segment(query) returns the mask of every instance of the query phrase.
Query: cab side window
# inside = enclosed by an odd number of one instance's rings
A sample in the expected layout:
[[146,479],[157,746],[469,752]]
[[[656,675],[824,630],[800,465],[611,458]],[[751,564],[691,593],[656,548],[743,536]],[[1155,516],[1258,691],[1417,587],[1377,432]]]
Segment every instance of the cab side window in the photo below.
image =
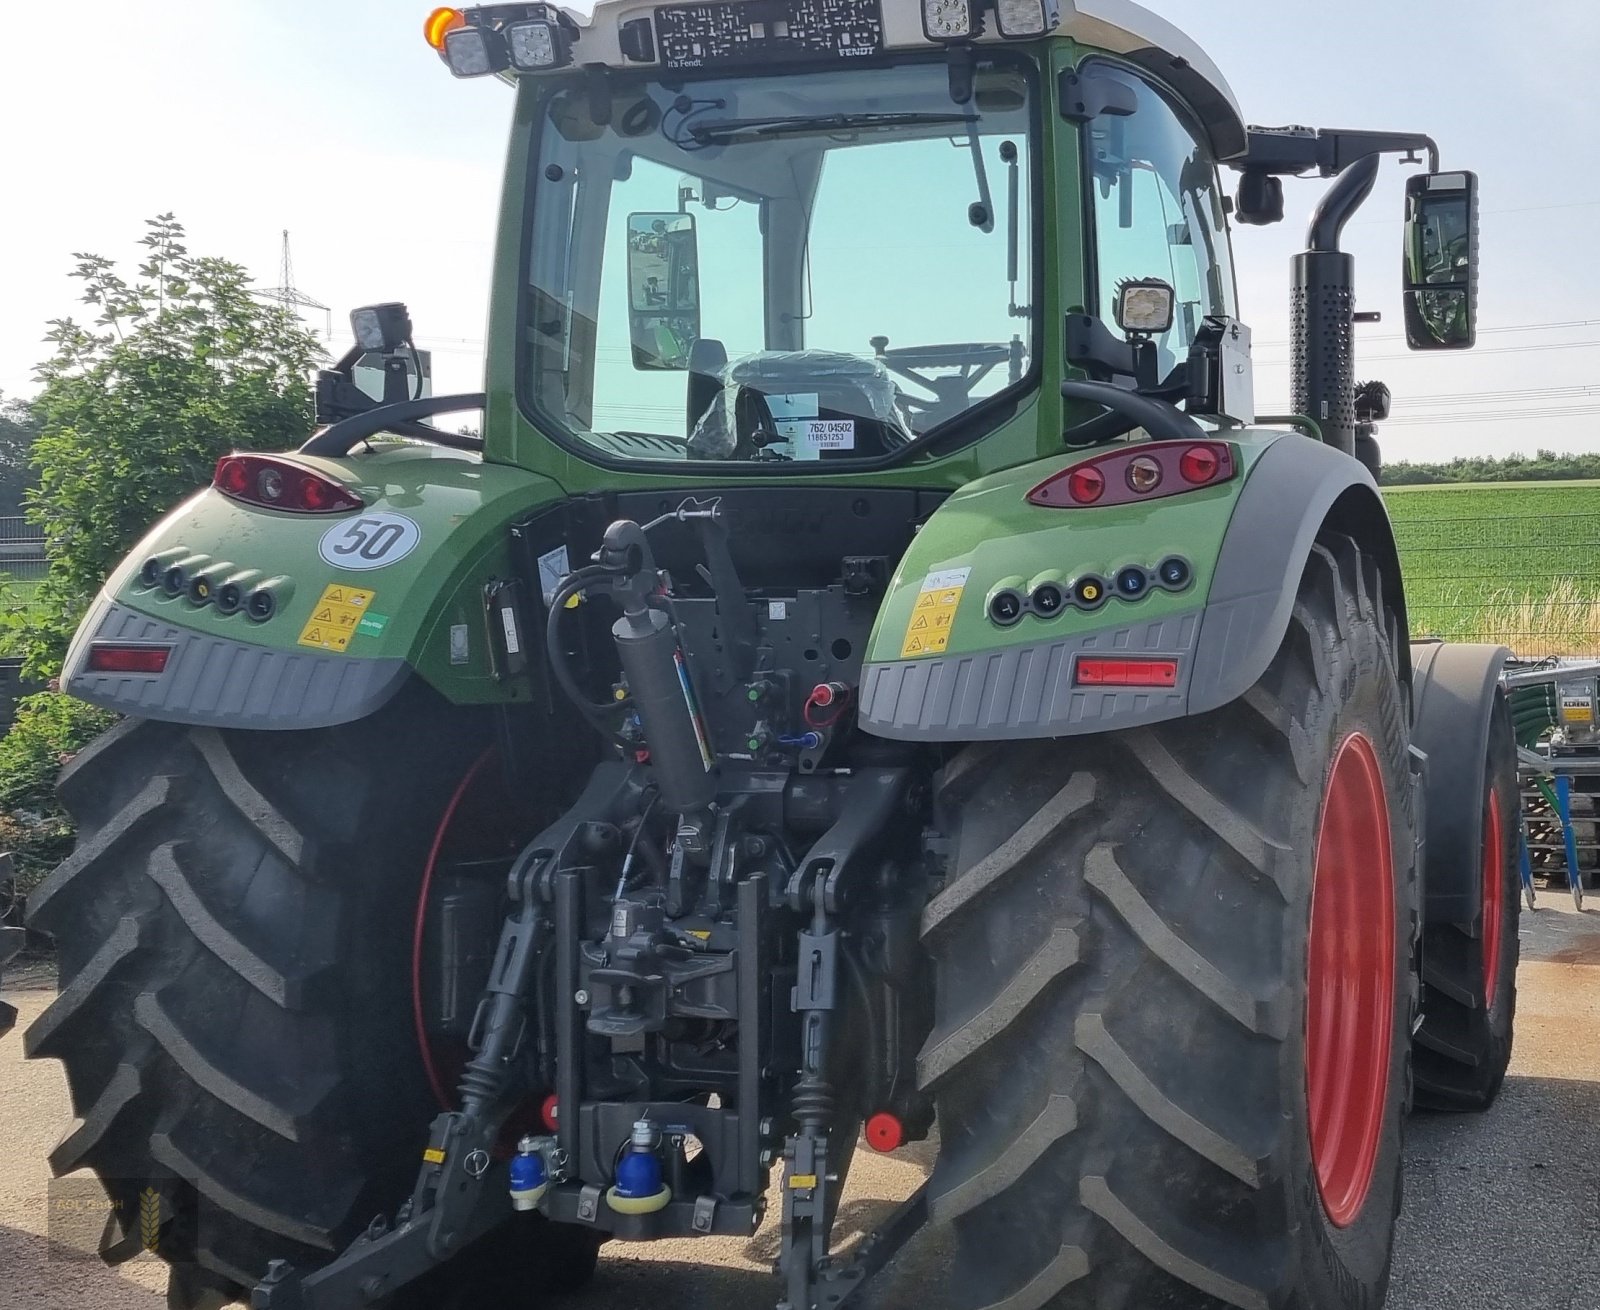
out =
[[1118,283],[1131,278],[1158,277],[1170,283],[1178,295],[1173,328],[1159,340],[1164,370],[1184,358],[1205,315],[1234,315],[1237,295],[1217,164],[1198,125],[1155,87],[1130,71],[1101,64],[1094,71],[1129,86],[1138,104],[1133,115],[1101,115],[1085,126],[1085,158],[1092,203],[1099,315],[1114,332],[1113,311]]

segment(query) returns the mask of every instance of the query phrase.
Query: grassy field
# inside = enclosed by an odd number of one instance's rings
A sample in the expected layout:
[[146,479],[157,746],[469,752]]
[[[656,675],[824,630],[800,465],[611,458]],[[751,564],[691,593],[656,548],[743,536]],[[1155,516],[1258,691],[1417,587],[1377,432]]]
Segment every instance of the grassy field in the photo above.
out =
[[1413,634],[1507,643],[1520,655],[1600,655],[1600,482],[1522,483],[1444,487],[1390,488],[1385,493],[1403,561]]

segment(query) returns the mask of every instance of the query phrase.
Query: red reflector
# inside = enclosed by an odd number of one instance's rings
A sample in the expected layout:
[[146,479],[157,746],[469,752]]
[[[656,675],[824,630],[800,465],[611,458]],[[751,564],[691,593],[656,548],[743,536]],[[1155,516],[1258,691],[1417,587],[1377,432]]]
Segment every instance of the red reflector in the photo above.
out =
[[172,649],[170,646],[128,645],[93,643],[89,648],[88,669],[92,672],[143,674],[160,674],[164,672]]
[[234,454],[219,459],[214,476],[213,487],[234,499],[259,507],[306,513],[336,513],[364,508],[364,502],[347,488],[330,478],[286,461],[256,455]]
[[559,1101],[554,1093],[545,1098],[541,1107],[541,1120],[547,1131],[554,1133],[558,1130],[559,1118]]
[[896,1115],[886,1112],[881,1112],[871,1116],[867,1121],[865,1127],[865,1135],[869,1145],[875,1150],[886,1153],[896,1150],[904,1143],[905,1137],[903,1125]]
[[1080,657],[1075,665],[1074,685],[1088,686],[1175,687],[1178,673],[1178,661],[1163,659],[1113,659]]

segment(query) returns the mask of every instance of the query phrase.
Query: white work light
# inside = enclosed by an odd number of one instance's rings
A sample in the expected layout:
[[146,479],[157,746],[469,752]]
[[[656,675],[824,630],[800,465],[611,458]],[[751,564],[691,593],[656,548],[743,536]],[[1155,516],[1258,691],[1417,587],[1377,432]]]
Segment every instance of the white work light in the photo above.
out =
[[555,22],[537,20],[511,24],[504,28],[511,64],[520,71],[536,71],[556,67],[565,62],[565,41]]
[[1042,36],[1056,27],[1060,17],[1059,0],[996,0],[996,18],[1000,34],[1005,38],[1020,39]]
[[1158,279],[1140,279],[1123,282],[1118,288],[1115,315],[1117,325],[1126,333],[1137,333],[1147,335],[1159,335],[1171,329],[1174,320],[1176,297],[1174,289],[1167,283]]
[[485,29],[473,26],[463,26],[448,32],[444,39],[443,55],[453,75],[462,78],[486,75],[504,67],[503,52],[497,49],[494,34]]
[[969,39],[975,35],[977,26],[973,10],[973,0],[922,0],[922,20],[924,33],[929,40],[943,42]]

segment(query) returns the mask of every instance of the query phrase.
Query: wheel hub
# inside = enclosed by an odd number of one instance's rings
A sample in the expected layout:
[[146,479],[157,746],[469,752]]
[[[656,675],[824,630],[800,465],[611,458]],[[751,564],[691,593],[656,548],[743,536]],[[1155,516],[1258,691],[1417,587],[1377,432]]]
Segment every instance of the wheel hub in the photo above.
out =
[[1394,969],[1394,872],[1384,779],[1373,745],[1363,733],[1352,733],[1340,744],[1328,778],[1316,846],[1308,962],[1306,1057],[1311,1149],[1323,1205],[1335,1227],[1350,1226],[1363,1209],[1374,1178],[1385,1117],[1393,1041]]

